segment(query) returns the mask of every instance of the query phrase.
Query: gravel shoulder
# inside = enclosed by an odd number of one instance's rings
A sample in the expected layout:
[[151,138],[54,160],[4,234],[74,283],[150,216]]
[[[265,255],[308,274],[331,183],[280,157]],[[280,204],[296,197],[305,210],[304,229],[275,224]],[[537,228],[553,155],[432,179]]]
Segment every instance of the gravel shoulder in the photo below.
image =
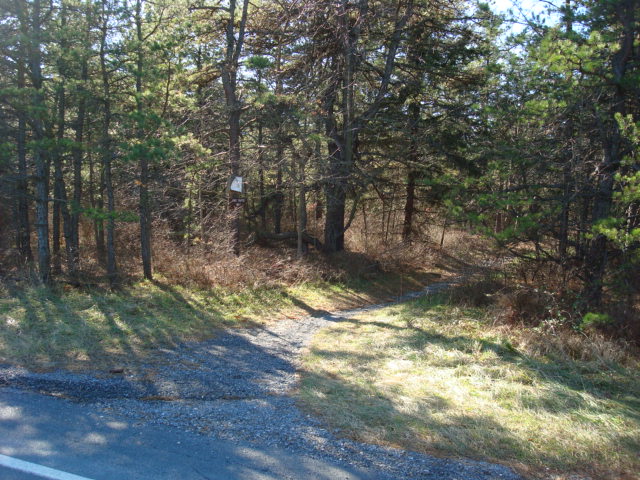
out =
[[[161,425],[199,433],[223,440],[246,443],[262,448],[277,448],[295,454],[368,470],[381,479],[517,479],[522,478],[506,467],[477,461],[442,459],[396,449],[359,443],[339,437],[339,432],[329,431],[316,419],[300,411],[289,393],[296,387],[300,356],[314,334],[319,330],[341,320],[388,305],[384,304],[337,313],[313,311],[305,318],[285,320],[258,328],[228,330],[208,342],[182,344],[178,349],[163,351],[161,356],[153,362],[116,374],[106,375],[100,372],[79,374],[62,371],[47,373],[34,373],[18,367],[0,366],[0,387],[18,388],[91,404],[100,409],[122,415],[142,424]],[[441,282],[402,297],[398,301],[435,293],[450,286],[450,282]]]

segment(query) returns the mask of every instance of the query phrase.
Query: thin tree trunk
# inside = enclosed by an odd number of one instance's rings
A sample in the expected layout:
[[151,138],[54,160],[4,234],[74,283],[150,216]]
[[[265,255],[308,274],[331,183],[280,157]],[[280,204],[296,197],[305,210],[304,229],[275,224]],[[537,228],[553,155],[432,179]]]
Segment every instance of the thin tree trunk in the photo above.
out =
[[576,248],[576,256],[580,263],[584,264],[587,252],[587,246],[585,240],[585,236],[587,232],[587,227],[590,210],[590,199],[585,195],[582,202],[578,225],[575,238]]
[[[62,142],[64,137],[65,107],[65,93],[64,77],[62,72],[60,72],[61,66],[59,63],[58,70],[62,78],[61,83],[58,87],[57,98],[57,123],[58,129],[56,137],[56,147],[53,155],[54,175],[54,200],[52,206],[52,270],[54,275],[58,275],[62,273],[61,262],[60,245],[61,203],[66,192],[63,192],[62,148]],[[63,5],[61,12],[61,25],[64,29],[65,21],[65,6]],[[65,48],[62,44],[60,48]]]
[[33,157],[35,169],[36,210],[35,223],[38,242],[38,257],[39,277],[42,283],[50,283],[50,262],[49,226],[48,209],[49,185],[49,163],[47,159],[47,151],[44,146],[44,141],[46,137],[42,115],[46,110],[44,102],[43,81],[41,62],[41,0],[34,0],[32,4],[32,13],[29,52],[30,75],[33,89],[32,104],[34,114],[31,120],[33,131],[33,138],[34,142]]
[[413,231],[413,218],[415,210],[415,195],[416,181],[418,176],[418,172],[414,170],[410,170],[407,178],[406,193],[406,197],[404,209],[404,216],[402,236],[404,242],[411,243]]
[[[280,121],[277,126],[275,138],[276,142],[276,155],[275,160],[277,169],[276,176],[274,206],[274,234],[280,234],[282,229],[282,215],[284,196],[282,189],[283,173],[282,168],[284,147],[281,136],[282,122]],[[279,42],[276,58],[276,69],[277,75],[275,89],[276,96],[281,95],[283,90],[283,81],[280,74],[282,59],[282,48]]]
[[[152,280],[151,225],[151,211],[148,186],[149,180],[149,170],[147,153],[145,148],[140,148],[139,153],[140,187],[139,194],[140,236],[141,256],[143,267],[143,274],[145,279]],[[135,10],[135,19],[137,39],[138,43],[137,48],[136,77],[136,104],[138,116],[137,120],[138,124],[136,131],[137,139],[141,144],[144,140],[144,135],[143,120],[144,110],[142,95],[143,57],[143,44],[144,40],[142,32],[142,0],[137,0]]]
[[[22,258],[28,262],[32,262],[33,258],[31,247],[31,233],[29,220],[28,179],[26,154],[27,150],[26,145],[26,127],[27,129],[26,109],[21,106],[17,109],[18,126],[16,136],[17,148],[18,170],[18,177],[16,185],[17,208],[17,244],[18,250]],[[24,65],[26,53],[25,47],[21,41],[20,48],[20,58],[17,59],[17,86],[21,91],[26,88],[25,69]]]
[[563,270],[566,266],[567,258],[567,252],[569,228],[570,202],[570,194],[571,170],[570,162],[568,159],[563,167],[563,201],[560,217],[560,227],[558,245],[558,253]]
[[[63,227],[63,232],[65,243],[65,247],[67,272],[73,283],[77,278],[77,262],[76,249],[74,248],[73,231],[71,216],[69,210],[68,198],[61,165],[56,173],[56,177],[55,181],[58,186],[58,192],[57,197],[62,217]],[[59,135],[63,135],[63,123]]]
[[282,184],[283,177],[282,176],[282,167],[281,165],[283,153],[283,147],[279,140],[276,149],[276,156],[277,166],[275,190],[274,209],[274,233],[279,234],[281,233],[282,223],[282,215],[284,196],[282,189],[283,185]]
[[198,182],[198,212],[199,220],[200,238],[202,242],[206,244],[208,241],[208,234],[205,222],[205,209],[202,192],[203,188],[202,182],[200,179]]
[[364,239],[364,249],[365,253],[368,253],[368,230],[367,213],[364,200],[363,202],[362,200],[361,208],[362,206],[363,223],[363,227],[364,227],[363,231]]
[[[574,130],[573,119],[570,111],[568,120],[565,128],[566,156],[563,167],[563,191],[562,208],[560,216],[560,227],[558,245],[558,253],[563,272],[566,272],[567,260],[567,253],[569,229],[570,203],[570,194],[571,172],[573,156],[573,148],[571,143],[573,139]],[[570,35],[573,30],[573,26],[571,10],[571,0],[565,0],[566,17],[565,20],[565,30],[567,35]]]
[[[229,140],[229,155],[230,173],[232,178],[240,175],[241,156],[240,144],[241,132],[240,125],[241,111],[241,105],[237,95],[237,74],[239,66],[239,59],[242,52],[246,24],[248,13],[249,0],[243,0],[241,18],[239,23],[237,37],[235,33],[235,20],[236,0],[230,0],[226,30],[226,45],[225,60],[222,70],[222,80],[228,114]],[[240,193],[229,190],[229,208],[233,232],[232,244],[234,253],[238,256],[240,248],[240,218],[241,210]]]
[[100,61],[102,81],[104,114],[102,136],[102,149],[103,147],[102,159],[107,200],[107,214],[108,214],[106,231],[107,275],[111,288],[115,288],[119,283],[116,259],[115,242],[115,203],[112,179],[112,163],[113,159],[112,142],[110,131],[112,118],[111,107],[111,96],[109,78],[106,55],[106,42],[108,31],[108,17],[109,13],[107,7],[106,0],[102,0],[102,13],[103,17],[102,21],[100,51]]
[[392,216],[390,224],[390,234],[391,234],[394,242],[397,236],[397,227],[398,223],[397,221],[399,209],[396,205],[396,198],[398,197],[396,194],[396,187],[394,184],[393,188],[392,203]]
[[[79,228],[83,188],[82,181],[82,167],[84,148],[84,134],[86,110],[87,93],[88,73],[88,60],[86,54],[84,54],[81,61],[80,84],[77,91],[78,95],[78,102],[77,115],[74,127],[75,132],[74,145],[72,151],[73,173],[73,198],[70,211],[71,229],[71,238],[70,253],[73,263],[77,270],[80,259],[80,243]],[[84,51],[88,52],[90,48],[90,32],[92,15],[91,14],[92,8],[87,4],[86,11],[86,26],[84,42]],[[95,207],[94,201],[92,200],[92,207]],[[93,171],[90,171],[90,175],[93,175]]]
[[192,235],[193,213],[193,190],[191,186],[188,187],[187,210],[187,219],[185,227],[185,244],[187,251],[187,256],[189,256],[189,250],[191,246],[192,240]]
[[441,236],[439,245],[441,249],[443,248],[444,244],[446,231],[448,224],[448,220],[446,216],[445,216],[443,224]]
[[[104,192],[104,177],[102,168],[100,169],[99,180],[100,181],[96,182],[93,158],[90,151],[88,151],[89,171],[89,201],[94,212],[102,212],[104,207],[104,202],[103,198]],[[99,215],[94,215],[93,222],[93,226],[97,260],[100,264],[104,264],[106,256],[106,251],[104,233],[104,223],[102,219]],[[95,184],[98,183],[99,192],[96,199]]]
[[[73,234],[63,170],[63,164],[64,140],[66,124],[66,78],[67,74],[65,62],[61,57],[58,62],[58,71],[61,79],[58,92],[57,133],[57,144],[54,159],[54,237],[54,268],[56,273],[61,273],[60,245],[60,216],[62,216],[68,274],[74,280],[76,276],[76,259],[73,253]],[[67,6],[63,2],[60,13],[61,28],[65,30],[67,23]],[[67,39],[63,38],[60,44],[61,50],[66,51],[68,47]]]
[[305,176],[305,162],[301,156],[299,160],[298,171],[299,181],[297,227],[298,238],[297,239],[297,254],[299,259],[303,258],[308,252],[308,246],[304,239],[307,227],[306,193]]
[[259,178],[259,187],[260,209],[259,213],[262,231],[266,231],[266,216],[265,193],[264,163],[263,152],[263,130],[262,121],[260,118],[258,126],[258,156]]
[[[229,117],[230,158],[231,179],[240,176],[240,161],[241,156],[240,145],[240,137],[241,133],[240,126],[240,111],[239,107],[234,107],[233,111],[230,112]],[[229,190],[229,204],[232,226],[232,237],[233,252],[238,256],[240,252],[240,236],[241,194],[237,192]]]

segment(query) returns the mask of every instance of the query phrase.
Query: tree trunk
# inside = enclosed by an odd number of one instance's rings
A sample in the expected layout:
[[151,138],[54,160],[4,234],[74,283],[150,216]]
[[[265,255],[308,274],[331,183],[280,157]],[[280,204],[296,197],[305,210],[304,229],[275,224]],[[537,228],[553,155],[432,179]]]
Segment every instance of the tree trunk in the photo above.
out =
[[346,187],[341,179],[335,181],[329,181],[325,187],[326,203],[324,242],[325,251],[330,253],[344,250],[344,228],[346,197]]
[[46,135],[42,116],[46,109],[43,88],[43,77],[41,67],[41,5],[40,0],[34,0],[32,6],[32,13],[29,52],[30,75],[33,89],[32,100],[32,105],[34,113],[31,121],[33,129],[33,138],[34,142],[33,157],[35,169],[36,211],[35,222],[38,244],[38,257],[39,277],[42,283],[50,283],[50,255],[49,232],[48,204],[49,190],[49,163],[47,159],[47,151],[44,145]]
[[72,238],[71,221],[68,206],[66,187],[64,182],[63,165],[63,146],[65,126],[66,100],[65,86],[63,79],[58,96],[58,119],[57,144],[54,157],[54,182],[53,237],[53,247],[54,273],[61,274],[60,241],[60,221],[62,218],[68,274],[75,279],[76,273],[75,257],[72,254]]
[[406,197],[404,209],[404,216],[402,236],[404,242],[411,243],[413,231],[413,218],[415,210],[415,194],[416,180],[418,176],[418,172],[414,170],[410,170],[408,174],[406,190]]
[[54,175],[54,197],[52,207],[52,274],[59,275],[62,271],[61,266],[60,243],[60,216],[61,202],[63,195],[61,187],[63,181],[61,143],[62,138],[60,131],[64,131],[64,90],[58,92],[58,116],[59,128],[57,143],[53,157]]
[[325,134],[330,140],[326,143],[329,154],[329,161],[328,170],[325,181],[325,194],[326,210],[324,230],[324,248],[327,253],[337,252],[344,249],[344,227],[347,180],[350,174],[344,154],[344,150],[341,146],[343,141],[338,132],[338,126],[335,116],[334,109],[337,98],[338,82],[334,81],[326,90],[324,98],[324,109],[327,113],[325,120]]
[[340,148],[340,139],[337,133],[337,126],[333,112],[333,108],[335,101],[335,85],[327,97],[326,107],[328,115],[325,121],[326,136],[332,140],[328,140],[329,164],[328,173],[325,183],[325,194],[326,210],[324,230],[324,250],[329,253],[341,251],[344,249],[344,225],[346,201],[346,183],[349,172],[346,168],[343,152]]
[[[87,55],[91,47],[90,42],[90,30],[92,22],[91,8],[87,6],[86,11],[86,26],[84,42],[84,53],[81,61],[80,84],[77,91],[78,99],[77,115],[74,126],[75,134],[74,145],[72,151],[73,173],[73,198],[70,211],[71,231],[71,243],[69,251],[74,265],[77,269],[80,259],[80,248],[79,227],[81,211],[82,195],[82,167],[84,148],[84,135],[87,95],[88,71],[88,62]],[[90,171],[90,177],[94,173]],[[92,207],[95,207],[93,200]]]
[[[145,279],[152,280],[151,223],[151,211],[148,186],[149,178],[149,173],[148,158],[146,148],[139,148],[139,169],[140,173],[139,198],[140,236],[141,256],[143,267],[143,274]],[[143,44],[144,40],[142,32],[142,0],[137,0],[135,10],[135,19],[137,39],[137,53],[136,72],[135,76],[136,82],[136,106],[138,115],[137,119],[138,125],[136,131],[136,136],[141,145],[144,141],[144,134],[143,121],[144,109],[142,95],[143,57]]]
[[[277,169],[276,174],[274,205],[274,234],[280,234],[282,230],[282,216],[284,197],[282,190],[283,173],[282,169],[284,149],[283,140],[281,137],[281,131],[283,127],[282,121],[277,123],[275,139],[276,143],[276,153],[275,160]],[[279,73],[281,69],[282,57],[282,39],[279,43],[276,56],[276,63],[275,68],[278,75],[276,79],[275,92],[276,96],[282,95],[283,81]]]
[[[226,30],[226,44],[225,59],[222,69],[221,75],[228,114],[229,148],[229,157],[230,173],[232,178],[240,175],[241,155],[240,145],[241,131],[240,125],[241,111],[241,105],[237,95],[237,74],[239,66],[239,60],[242,50],[248,12],[249,0],[243,0],[241,18],[239,23],[237,37],[235,33],[235,23],[236,0],[230,0]],[[229,210],[231,218],[233,233],[232,243],[234,253],[238,256],[240,249],[240,216],[241,212],[240,193],[229,190]]]
[[259,118],[258,131],[258,156],[259,178],[259,188],[260,208],[259,212],[260,218],[261,228],[264,232],[266,229],[266,215],[265,192],[264,164],[263,151],[263,131],[262,120]]
[[[629,64],[634,60],[634,44],[637,32],[635,13],[636,7],[633,1],[622,2],[617,13],[622,23],[623,33],[618,50],[612,57],[611,65],[615,92],[611,112],[611,117],[602,122],[602,129],[601,134],[604,145],[604,152],[603,161],[598,165],[596,178],[598,183],[595,194],[591,226],[596,225],[610,216],[616,174],[619,169],[621,160],[624,155],[621,132],[616,119],[616,115],[624,116],[626,112],[626,103],[629,96],[633,95],[633,91],[625,84],[630,80],[625,77]],[[586,266],[586,283],[584,293],[589,307],[597,309],[601,306],[604,280],[608,262],[608,241],[605,235],[598,233],[592,241]]]
[[408,159],[408,166],[409,170],[408,174],[406,190],[406,197],[404,209],[404,216],[402,236],[404,242],[411,243],[411,239],[413,232],[413,218],[415,210],[415,195],[416,183],[419,174],[416,170],[419,164],[418,136],[419,132],[420,110],[419,102],[415,101],[409,105],[408,114],[408,130],[410,133]]
[[[60,250],[60,216],[62,216],[68,274],[73,280],[76,276],[76,258],[73,252],[73,228],[71,222],[63,169],[63,154],[65,150],[64,142],[66,123],[66,79],[68,74],[64,59],[60,57],[57,66],[60,77],[60,83],[58,91],[58,101],[56,146],[54,160],[54,238],[54,266],[56,273],[61,273]],[[60,19],[62,31],[66,29],[67,21],[67,5],[63,3],[60,12]],[[63,51],[68,50],[68,41],[63,37],[60,42],[60,46]]]
[[569,222],[570,208],[571,204],[570,199],[571,189],[570,191],[571,175],[571,160],[567,159],[565,164],[563,167],[563,192],[562,209],[560,215],[560,227],[558,245],[558,254],[563,270],[566,266],[567,260],[567,253],[569,230]]
[[[342,58],[339,64],[343,65],[340,80],[340,88],[342,95],[342,101],[340,107],[342,119],[342,127],[339,131],[332,112],[338,90],[336,85],[328,91],[335,97],[330,100],[329,118],[327,124],[328,135],[332,140],[329,147],[330,157],[329,173],[330,177],[325,189],[327,208],[327,214],[325,220],[325,231],[324,246],[327,252],[336,252],[344,250],[344,226],[347,192],[347,183],[351,174],[354,150],[357,132],[357,128],[355,124],[354,101],[355,86],[353,81],[356,68],[356,46],[359,39],[361,24],[351,25],[348,1],[342,0],[340,5],[342,22]],[[369,3],[365,0],[360,2],[359,7],[364,18]]]
[[[337,72],[323,96],[323,107],[326,112],[325,125],[327,135],[331,140],[329,144],[329,170],[325,190],[327,202],[327,215],[325,221],[325,243],[324,247],[327,252],[336,252],[344,249],[345,213],[348,186],[357,154],[358,134],[378,112],[386,95],[395,65],[396,54],[402,38],[402,33],[413,12],[413,1],[409,0],[402,15],[399,3],[397,8],[394,28],[388,43],[379,86],[373,100],[361,115],[355,115],[355,98],[356,74],[360,56],[357,48],[369,10],[369,0],[361,0],[352,3],[347,0],[341,0],[339,5],[341,24],[338,29],[340,53],[334,57],[334,67]],[[338,93],[341,94],[340,110],[341,124],[339,129],[336,121],[334,108],[338,102]],[[353,21],[354,14],[358,21]]]
[[299,259],[303,258],[308,252],[308,246],[304,239],[304,235],[306,234],[307,224],[306,197],[305,172],[305,161],[300,156],[298,172],[300,181],[299,184],[298,211],[297,234],[298,232],[297,244],[297,254]]
[[[240,137],[241,133],[240,126],[240,109],[237,105],[229,114],[230,163],[231,177],[233,178],[240,175]],[[241,206],[240,201],[242,197],[240,193],[229,190],[229,208],[232,225],[232,237],[233,252],[238,256],[240,252],[240,224]]]
[[276,149],[276,154],[277,168],[275,189],[276,193],[274,200],[274,233],[278,234],[281,233],[282,223],[282,215],[284,195],[282,192],[282,167],[281,165],[283,153],[283,147],[279,140]]
[[[28,262],[32,262],[33,258],[31,247],[31,233],[29,219],[28,182],[28,178],[26,154],[27,150],[26,143],[26,130],[27,126],[26,109],[21,104],[17,111],[17,115],[18,123],[16,135],[18,168],[18,178],[16,184],[16,193],[17,201],[16,205],[17,225],[17,244],[18,250],[22,258]],[[26,88],[25,69],[25,64],[26,50],[21,40],[20,47],[20,58],[17,59],[17,86],[21,91]]]
[[[95,175],[93,158],[90,151],[88,152],[89,168],[89,201],[94,212],[102,212],[104,207],[104,177],[103,170],[101,167],[98,182],[95,179]],[[106,252],[104,232],[104,222],[99,215],[94,215],[93,224],[94,236],[96,248],[96,256],[99,264],[104,264],[106,256]],[[98,194],[96,199],[96,183],[98,184]]]
[[448,224],[448,220],[446,216],[445,217],[443,223],[442,231],[439,245],[441,249],[443,248],[445,239],[446,231]]
[[[562,209],[560,215],[560,227],[558,243],[558,254],[563,271],[563,273],[566,269],[567,263],[567,253],[569,229],[571,181],[572,179],[571,171],[572,173],[573,149],[572,144],[574,133],[573,119],[570,112],[569,117],[566,123],[564,134],[565,134],[566,150],[563,168],[563,190]],[[571,0],[565,0],[565,33],[569,36],[573,30],[573,25],[571,9]]]
[[363,226],[364,245],[364,249],[365,253],[368,253],[369,240],[368,239],[368,230],[367,211],[364,200],[361,203],[362,210]]
[[102,17],[100,52],[100,61],[102,81],[104,115],[102,129],[102,160],[107,200],[107,226],[106,231],[107,275],[111,288],[116,288],[119,282],[116,259],[115,242],[115,203],[112,179],[112,163],[113,159],[112,142],[110,130],[112,121],[109,71],[107,66],[106,49],[106,43],[109,25],[108,26],[109,13],[106,0],[102,0]]

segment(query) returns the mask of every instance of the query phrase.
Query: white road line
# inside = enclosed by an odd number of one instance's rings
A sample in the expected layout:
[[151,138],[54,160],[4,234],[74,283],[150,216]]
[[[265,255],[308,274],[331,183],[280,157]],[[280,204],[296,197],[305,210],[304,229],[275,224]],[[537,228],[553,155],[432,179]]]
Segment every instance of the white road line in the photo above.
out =
[[85,477],[79,476],[33,463],[21,460],[0,454],[0,465],[8,468],[35,475],[50,480],[92,480]]

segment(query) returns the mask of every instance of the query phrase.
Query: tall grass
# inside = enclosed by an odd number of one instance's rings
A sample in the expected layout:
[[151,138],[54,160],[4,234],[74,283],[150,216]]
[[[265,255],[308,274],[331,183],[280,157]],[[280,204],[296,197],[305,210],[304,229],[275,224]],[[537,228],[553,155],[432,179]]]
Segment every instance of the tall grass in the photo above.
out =
[[576,334],[571,338],[555,338],[552,331],[531,331],[495,323],[484,308],[463,308],[429,298],[346,321],[318,334],[307,357],[299,396],[301,403],[347,435],[365,441],[394,445],[418,451],[455,456],[465,456],[510,464],[536,478],[570,478],[574,474],[600,479],[640,478],[640,375],[638,361],[630,347],[600,338],[587,338]]

